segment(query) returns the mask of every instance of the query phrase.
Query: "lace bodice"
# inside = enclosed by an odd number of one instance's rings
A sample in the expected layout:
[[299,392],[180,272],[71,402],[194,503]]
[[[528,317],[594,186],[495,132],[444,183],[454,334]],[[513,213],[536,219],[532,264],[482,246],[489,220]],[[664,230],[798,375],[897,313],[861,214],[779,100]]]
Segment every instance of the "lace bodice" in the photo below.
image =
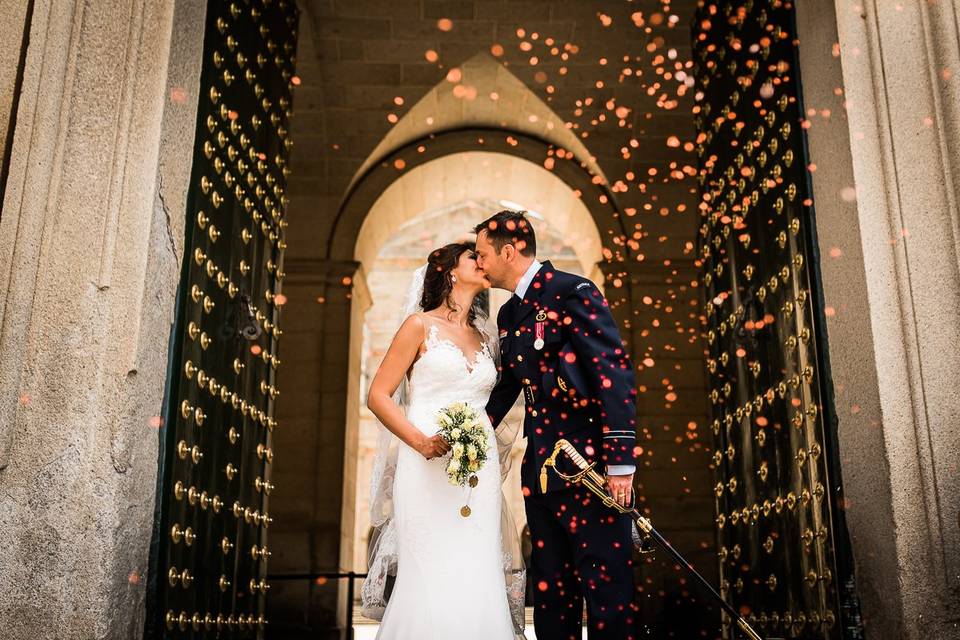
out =
[[486,342],[469,358],[452,340],[440,337],[437,325],[430,325],[426,340],[426,350],[414,365],[411,373],[409,405],[412,409],[427,404],[431,407],[439,407],[455,401],[465,402],[480,410],[484,409],[497,377],[496,366]]

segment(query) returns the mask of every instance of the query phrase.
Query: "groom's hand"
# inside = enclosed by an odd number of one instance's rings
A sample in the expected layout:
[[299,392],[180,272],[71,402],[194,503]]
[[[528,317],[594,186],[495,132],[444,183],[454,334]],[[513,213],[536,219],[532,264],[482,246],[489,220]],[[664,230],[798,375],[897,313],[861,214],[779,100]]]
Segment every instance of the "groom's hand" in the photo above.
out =
[[608,491],[618,504],[628,508],[631,503],[633,487],[633,478],[634,474],[626,475],[607,475],[606,478]]

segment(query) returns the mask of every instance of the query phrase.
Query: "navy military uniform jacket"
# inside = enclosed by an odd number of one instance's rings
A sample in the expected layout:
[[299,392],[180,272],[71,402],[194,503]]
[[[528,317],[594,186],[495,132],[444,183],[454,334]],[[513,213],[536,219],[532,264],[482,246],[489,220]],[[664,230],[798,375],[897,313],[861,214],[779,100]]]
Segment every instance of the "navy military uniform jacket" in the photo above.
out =
[[[500,423],[522,391],[525,398],[524,434],[528,443],[521,470],[521,482],[525,496],[541,493],[540,469],[559,438],[568,439],[603,474],[607,465],[633,465],[636,427],[636,394],[634,370],[606,301],[595,284],[588,279],[555,269],[549,261],[543,261],[521,301],[515,296],[501,308],[497,319],[501,353],[501,377],[492,392],[486,408],[494,428]],[[551,470],[547,475],[547,493],[569,487]],[[558,468],[565,472],[575,471],[571,466],[558,458]]]

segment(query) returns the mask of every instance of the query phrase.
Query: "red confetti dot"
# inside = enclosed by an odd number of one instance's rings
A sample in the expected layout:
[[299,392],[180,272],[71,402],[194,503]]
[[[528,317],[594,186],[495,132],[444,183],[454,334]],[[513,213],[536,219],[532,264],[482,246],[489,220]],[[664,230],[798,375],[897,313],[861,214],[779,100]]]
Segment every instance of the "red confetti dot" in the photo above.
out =
[[538,589],[543,592],[547,591],[549,587],[548,583],[545,581],[540,581],[538,584]]

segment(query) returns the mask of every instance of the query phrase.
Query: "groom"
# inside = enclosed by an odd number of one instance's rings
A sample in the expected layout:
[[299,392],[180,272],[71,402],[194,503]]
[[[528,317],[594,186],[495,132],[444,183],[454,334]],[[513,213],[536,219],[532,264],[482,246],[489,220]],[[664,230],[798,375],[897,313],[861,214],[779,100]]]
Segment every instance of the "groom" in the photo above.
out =
[[591,640],[610,639],[622,640],[636,636],[632,555],[632,523],[629,518],[605,507],[590,491],[569,484],[550,471],[543,491],[540,470],[559,438],[567,439],[606,476],[608,490],[620,504],[630,505],[634,470],[635,416],[635,374],[604,297],[590,280],[555,269],[549,261],[537,262],[535,233],[523,212],[501,211],[475,227],[477,262],[493,286],[515,292],[512,299],[501,307],[497,320],[501,353],[501,376],[486,407],[494,428],[500,423],[522,390],[525,402],[524,433],[528,442],[521,469],[521,483],[532,540],[532,564],[529,579],[533,586],[535,631],[539,640],[580,640],[583,601],[586,597]]

